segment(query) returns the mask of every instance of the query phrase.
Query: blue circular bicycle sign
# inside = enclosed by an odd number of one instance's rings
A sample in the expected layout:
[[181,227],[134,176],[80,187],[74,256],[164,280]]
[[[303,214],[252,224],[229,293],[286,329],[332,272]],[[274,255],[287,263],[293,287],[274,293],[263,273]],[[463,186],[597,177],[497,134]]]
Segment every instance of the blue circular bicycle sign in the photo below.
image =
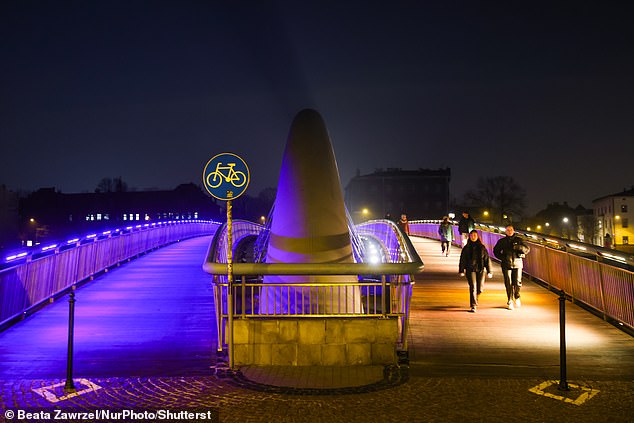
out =
[[245,192],[248,186],[250,179],[250,173],[246,162],[240,157],[232,153],[221,153],[210,159],[205,166],[203,172],[203,184],[210,195],[221,200],[231,200],[237,198]]

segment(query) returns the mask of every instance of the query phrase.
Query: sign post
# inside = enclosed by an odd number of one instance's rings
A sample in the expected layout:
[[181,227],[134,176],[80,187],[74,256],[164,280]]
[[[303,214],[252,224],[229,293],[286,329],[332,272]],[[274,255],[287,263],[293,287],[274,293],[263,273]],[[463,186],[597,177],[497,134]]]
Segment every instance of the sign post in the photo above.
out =
[[233,299],[233,262],[232,211],[232,200],[243,194],[247,189],[250,179],[250,173],[246,162],[240,157],[232,153],[221,153],[209,160],[203,169],[203,184],[210,195],[222,201],[227,201],[227,325],[227,336],[229,367],[233,370]]

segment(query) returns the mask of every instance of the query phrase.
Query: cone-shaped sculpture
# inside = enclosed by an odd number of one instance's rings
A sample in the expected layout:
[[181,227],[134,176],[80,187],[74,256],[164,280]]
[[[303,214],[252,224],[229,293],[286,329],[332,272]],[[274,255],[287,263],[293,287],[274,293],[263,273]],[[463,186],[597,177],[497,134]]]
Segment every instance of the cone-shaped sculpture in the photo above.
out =
[[[270,238],[266,259],[266,263],[350,263],[354,262],[344,203],[336,161],[330,139],[323,118],[314,110],[307,109],[298,113],[292,122],[282,162],[272,220]],[[283,288],[279,287],[264,287],[260,297],[260,314],[342,313],[361,312],[360,293],[357,286],[343,286],[339,289],[312,287]],[[357,278],[353,276],[270,276],[264,278],[264,284],[319,283],[331,284],[356,282]]]

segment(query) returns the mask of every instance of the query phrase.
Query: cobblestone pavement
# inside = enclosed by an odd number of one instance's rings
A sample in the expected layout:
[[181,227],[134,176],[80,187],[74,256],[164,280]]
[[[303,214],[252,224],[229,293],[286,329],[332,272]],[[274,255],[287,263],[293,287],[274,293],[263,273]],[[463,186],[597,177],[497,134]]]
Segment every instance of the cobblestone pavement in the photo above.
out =
[[[631,422],[634,414],[634,381],[579,381],[568,391],[559,391],[556,385],[543,388],[544,380],[531,378],[514,378],[408,377],[407,370],[403,369],[399,376],[362,387],[354,388],[314,390],[275,387],[258,384],[231,372],[205,377],[106,378],[89,380],[93,385],[88,392],[54,403],[35,391],[44,388],[50,395],[63,396],[63,380],[41,380],[1,381],[3,414],[0,421],[159,421],[159,417],[146,420],[141,413],[153,410],[169,410],[175,418],[183,410],[202,413],[216,421],[227,422],[433,422],[460,421],[503,422]],[[70,412],[95,412],[99,410],[132,410],[137,414],[134,419],[54,419],[54,409]],[[9,419],[10,414],[20,412],[50,413],[51,420],[44,413],[33,419]],[[206,421],[210,420],[177,418],[163,421]],[[88,386],[87,382],[76,381],[76,389],[81,390]],[[541,385],[541,395],[528,390]],[[49,387],[60,383],[58,388]]]

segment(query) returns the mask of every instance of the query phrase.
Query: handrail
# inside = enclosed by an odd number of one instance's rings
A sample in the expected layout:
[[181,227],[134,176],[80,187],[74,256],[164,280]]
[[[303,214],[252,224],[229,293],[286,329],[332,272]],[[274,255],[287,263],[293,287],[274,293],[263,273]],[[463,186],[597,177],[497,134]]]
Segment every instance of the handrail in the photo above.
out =
[[[584,256],[595,256],[596,260],[611,261],[629,266],[634,270],[634,255],[608,248],[587,243],[531,231],[522,230],[516,228],[515,232],[524,236],[531,242],[547,246],[554,249],[566,250],[569,253]],[[416,228],[422,225],[429,225],[432,230],[426,230],[425,236],[432,238],[437,239],[437,234],[435,230],[442,220],[418,220],[410,222],[410,227],[414,224]],[[494,233],[504,234],[505,228],[504,226],[475,222],[475,228],[484,231]],[[457,233],[456,222],[452,222]]]
[[[387,252],[386,257],[390,263],[233,263],[233,273],[241,276],[242,282],[233,282],[231,289],[226,281],[227,267],[225,250],[227,245],[223,244],[224,229],[219,230],[210,245],[203,267],[206,272],[213,275],[214,301],[216,305],[216,320],[218,336],[218,350],[222,352],[233,315],[243,318],[301,317],[345,317],[386,318],[391,317],[399,319],[399,348],[406,352],[409,321],[410,304],[414,275],[423,271],[424,264],[408,237],[403,234],[392,221],[370,221],[355,227],[359,237],[371,237],[378,241]],[[355,282],[283,283],[264,283],[262,278],[267,275],[356,275],[360,280]],[[242,236],[255,235],[267,228],[245,221],[239,221],[234,226]],[[287,298],[286,306],[267,302],[263,310],[260,296]],[[368,281],[363,275],[380,275],[380,281]],[[247,283],[245,274],[258,281]],[[361,293],[365,289],[365,302],[360,301]],[[233,307],[228,307],[229,297],[233,302]],[[246,297],[250,298],[250,304],[246,301]],[[231,350],[231,342],[226,342]],[[244,313],[248,307],[250,312]]]
[[[524,272],[552,289],[562,292],[574,302],[580,303],[630,333],[634,333],[634,273],[631,269],[624,269],[622,265],[631,263],[625,254],[620,254],[604,248],[569,240],[523,231],[518,231],[531,245],[531,251],[524,260]],[[495,244],[503,235],[504,228],[485,224],[475,224],[481,233],[481,239],[492,257]],[[410,230],[412,234],[438,239],[437,228],[441,221],[410,221]],[[608,262],[608,254],[617,257],[622,257],[622,261]]]
[[[424,266],[422,262],[402,263],[385,263],[381,264],[359,263],[233,263],[233,270],[235,274],[256,275],[354,275],[377,274],[392,274],[397,275],[414,274],[422,272]],[[203,269],[208,273],[215,275],[222,275],[227,273],[227,263],[211,263],[207,262],[203,264]]]
[[[409,297],[403,289],[410,288],[415,282],[411,279],[389,282],[383,281],[370,281],[350,282],[335,284],[311,283],[263,283],[259,278],[257,282],[246,281],[246,276],[242,276],[242,282],[238,281],[233,286],[234,316],[243,318],[272,317],[284,316],[291,317],[401,317],[406,315],[409,308]],[[260,313],[255,299],[259,296],[263,288],[293,293],[296,297],[307,298],[306,306],[313,309],[306,312],[292,312],[288,309],[278,313]],[[325,298],[335,290],[340,291],[358,291],[365,298],[359,303],[363,308],[355,309],[346,308],[346,303],[330,303],[326,306],[315,305],[311,298]],[[223,302],[222,309],[218,310],[225,319],[228,314],[227,303]],[[214,286],[226,292],[228,288],[228,283],[218,283]],[[387,302],[383,303],[384,298],[388,298]],[[321,312],[316,309],[322,308]]]
[[[234,274],[260,275],[343,275],[386,274],[403,275],[421,273],[425,266],[408,237],[402,235],[391,221],[394,228],[389,229],[395,231],[394,236],[398,241],[401,253],[392,259],[400,259],[400,262],[382,263],[252,263],[233,263]],[[216,234],[210,245],[203,268],[208,273],[215,275],[222,275],[227,273],[226,256],[222,255],[224,244],[222,244],[225,231],[224,225]],[[233,227],[245,233],[257,234],[259,230],[264,230],[264,226],[246,221],[235,221]],[[361,233],[366,234],[370,232],[366,225],[386,225],[388,221],[369,221],[356,227],[362,229]]]
[[90,236],[74,239],[72,245],[52,249],[40,257],[29,255],[23,261],[8,268],[0,270],[0,331],[12,324],[19,318],[34,311],[40,306],[65,292],[74,285],[87,279],[117,264],[152,250],[174,242],[192,237],[211,234],[217,229],[219,223],[200,221],[176,221],[168,223],[136,227],[131,230],[118,232],[116,236]]

